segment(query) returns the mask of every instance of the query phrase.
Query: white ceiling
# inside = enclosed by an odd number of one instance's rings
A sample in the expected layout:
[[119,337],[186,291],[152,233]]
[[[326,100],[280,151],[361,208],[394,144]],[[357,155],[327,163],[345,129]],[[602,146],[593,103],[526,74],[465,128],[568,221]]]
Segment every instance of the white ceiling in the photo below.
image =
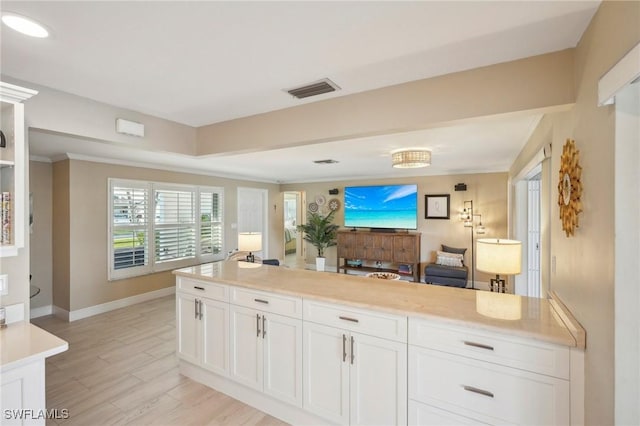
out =
[[[131,1],[113,2],[2,1],[2,9],[31,17],[48,26],[53,36],[48,39],[30,39],[1,26],[1,74],[193,126],[199,126],[405,82],[574,47],[599,5],[599,1],[518,1],[326,2],[221,2],[193,1],[151,2]],[[306,164],[319,155],[355,153],[359,169],[347,166],[346,158],[335,168],[345,167],[344,174],[378,175],[383,160],[375,161],[369,151],[388,157],[388,146],[396,146],[399,140],[411,143],[425,140],[405,135],[297,148],[213,159],[179,159],[172,164],[178,168],[188,164],[204,171],[271,180],[318,180],[321,175],[314,175],[308,166],[294,171],[289,164]],[[468,154],[469,143],[479,145],[479,138],[461,138],[467,143],[446,146],[432,138],[452,129],[438,129],[422,135],[439,151],[430,170],[451,173],[461,170],[490,170],[510,164],[523,145],[522,135],[529,131],[530,121],[522,119],[518,130],[514,121],[503,124],[513,132],[506,138],[499,122],[491,128],[475,129],[497,143],[485,143],[474,164],[459,165],[460,154]],[[301,101],[292,98],[282,90],[327,77],[335,81],[343,90]],[[76,144],[76,154],[118,157],[110,145]],[[288,158],[286,170],[268,170],[261,166],[267,157],[276,169],[281,158]],[[40,146],[36,137],[31,151],[44,155],[50,148]],[[170,159],[157,157],[152,161],[163,164]],[[148,161],[157,154],[143,156]]]

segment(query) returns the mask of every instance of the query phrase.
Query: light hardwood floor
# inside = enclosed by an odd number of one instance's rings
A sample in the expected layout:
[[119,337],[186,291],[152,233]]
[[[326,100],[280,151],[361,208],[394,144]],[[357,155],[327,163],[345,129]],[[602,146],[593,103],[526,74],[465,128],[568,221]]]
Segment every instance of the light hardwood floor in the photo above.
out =
[[70,323],[51,316],[34,319],[33,323],[69,342],[69,350],[48,359],[46,365],[46,387],[47,409],[68,409],[70,418],[47,421],[51,425],[147,425],[286,425],[279,420],[179,374],[175,349],[176,342],[175,319],[175,296],[168,296]]

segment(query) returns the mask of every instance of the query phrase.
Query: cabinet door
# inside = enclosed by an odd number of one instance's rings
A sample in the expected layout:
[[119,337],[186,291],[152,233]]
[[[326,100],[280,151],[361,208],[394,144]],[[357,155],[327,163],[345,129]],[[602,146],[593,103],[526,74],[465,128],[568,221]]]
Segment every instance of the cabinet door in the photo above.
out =
[[407,424],[407,344],[396,342],[356,333],[352,333],[349,343],[350,363],[350,425],[378,425]]
[[228,354],[229,352],[229,304],[202,298],[201,305],[203,311],[202,328],[202,340],[203,344],[202,361],[202,366],[211,371],[224,376],[228,376],[229,366]]
[[356,233],[338,233],[337,238],[337,249],[339,258],[352,259],[357,258],[355,253],[356,241]]
[[311,323],[305,322],[303,328],[303,369],[304,379],[303,406],[307,410],[334,423],[343,424],[349,424],[349,369],[347,349],[348,333],[342,330]]
[[196,364],[200,363],[199,350],[200,345],[199,342],[201,337],[199,333],[199,320],[196,316],[196,300],[195,296],[190,295],[178,292],[176,296],[177,340],[177,353],[180,358]]
[[263,385],[263,374],[261,320],[262,316],[254,310],[236,306],[230,304],[230,377],[239,382],[249,387],[262,391]]
[[394,261],[397,263],[417,263],[419,259],[416,259],[417,250],[416,243],[416,237],[412,235],[397,235],[393,237],[394,253]]
[[[2,409],[0,420],[0,425],[7,426],[12,426],[25,425],[34,426],[39,425],[44,426],[49,422],[42,418],[36,417],[39,412],[46,409],[45,396],[45,360],[42,358],[14,368],[4,370],[0,376],[0,406]],[[19,410],[24,417],[21,419],[16,415],[9,417],[9,414],[18,412]],[[32,410],[34,418],[26,417],[30,413],[25,413],[26,410]]]
[[280,315],[264,313],[264,317],[266,320],[263,324],[264,380],[264,392],[298,407],[302,407],[302,321]]

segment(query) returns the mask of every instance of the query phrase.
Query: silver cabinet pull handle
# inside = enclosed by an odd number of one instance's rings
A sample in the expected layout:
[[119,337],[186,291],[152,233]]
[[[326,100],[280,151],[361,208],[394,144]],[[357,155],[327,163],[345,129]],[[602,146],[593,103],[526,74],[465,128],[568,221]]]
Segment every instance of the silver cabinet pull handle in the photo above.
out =
[[195,319],[198,319],[199,317],[199,308],[198,299],[194,299],[194,303],[195,307],[194,309],[195,315]]
[[483,349],[494,351],[494,347],[487,345],[473,342],[467,341],[463,341],[464,345],[470,346]]
[[470,386],[463,386],[463,389],[466,391],[475,393],[492,398],[494,398],[494,394],[488,391],[474,387]]
[[346,352],[346,335],[344,334],[341,336],[343,337],[342,341],[343,345],[343,362],[347,361],[346,360],[347,353]]
[[355,357],[354,350],[354,338],[355,337],[351,336],[351,364],[355,363],[354,362]]
[[201,321],[203,317],[202,300],[200,300],[198,301],[199,305],[199,318]]
[[262,319],[262,337],[264,338],[266,335],[266,318],[263,314]]
[[205,290],[205,288],[198,286],[194,286],[194,290],[195,289],[203,291]]
[[255,302],[266,304],[269,304],[269,301],[261,299],[254,299]]
[[343,316],[339,316],[339,319],[352,322],[357,323],[360,321],[357,319],[352,318]]
[[256,323],[257,333],[257,337],[260,337],[261,330],[260,329],[260,315],[258,314],[256,314]]

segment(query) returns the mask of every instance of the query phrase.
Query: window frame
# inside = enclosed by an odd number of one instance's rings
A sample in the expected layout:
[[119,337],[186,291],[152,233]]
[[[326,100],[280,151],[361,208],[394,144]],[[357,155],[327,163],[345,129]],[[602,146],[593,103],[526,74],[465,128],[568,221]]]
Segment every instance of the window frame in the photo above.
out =
[[[113,281],[152,274],[183,267],[225,259],[224,222],[224,187],[203,186],[114,178],[108,178],[108,214],[107,227],[108,236],[107,240],[108,248],[107,252],[108,258],[108,281]],[[129,187],[147,189],[148,208],[147,213],[147,222],[144,229],[147,234],[147,243],[146,247],[148,259],[147,265],[115,269],[114,255],[113,232],[120,227],[114,223],[114,202],[113,191],[114,187]],[[193,193],[194,220],[193,224],[195,235],[195,256],[162,261],[156,261],[155,229],[161,229],[165,226],[156,226],[156,191],[164,191],[187,191]],[[200,197],[202,192],[217,193],[219,197],[221,240],[220,253],[202,254],[201,239],[201,205]],[[124,230],[128,226],[122,226]]]

